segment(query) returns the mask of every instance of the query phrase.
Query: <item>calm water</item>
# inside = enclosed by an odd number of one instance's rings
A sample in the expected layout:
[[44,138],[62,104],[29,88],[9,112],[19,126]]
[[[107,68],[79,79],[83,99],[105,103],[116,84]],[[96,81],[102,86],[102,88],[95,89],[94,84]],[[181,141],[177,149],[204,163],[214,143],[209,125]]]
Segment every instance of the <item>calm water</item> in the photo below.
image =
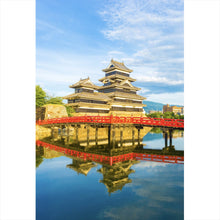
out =
[[[63,155],[53,150],[37,149],[36,190],[36,210],[37,220],[60,219],[90,220],[101,219],[122,219],[132,220],[136,219],[163,220],[175,220],[184,219],[183,215],[184,195],[184,183],[184,164],[176,164],[146,161],[142,161],[130,160],[116,164],[112,166],[88,161],[82,161],[72,157]],[[153,133],[149,132],[143,138],[143,148],[148,149],[162,149],[164,146],[164,138],[162,133]],[[176,150],[183,150],[184,143],[183,138],[183,132],[179,132],[172,140],[172,145],[174,145]],[[123,180],[115,184],[111,184],[111,180]]]

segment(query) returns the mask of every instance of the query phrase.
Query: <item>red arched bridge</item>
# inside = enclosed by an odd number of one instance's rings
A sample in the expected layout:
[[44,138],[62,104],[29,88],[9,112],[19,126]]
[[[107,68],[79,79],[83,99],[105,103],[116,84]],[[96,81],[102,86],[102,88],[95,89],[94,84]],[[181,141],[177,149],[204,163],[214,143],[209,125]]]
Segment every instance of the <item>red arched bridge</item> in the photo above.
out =
[[184,162],[184,158],[183,156],[169,155],[161,155],[155,154],[143,153],[133,152],[115,156],[109,156],[78,151],[58,146],[38,140],[36,142],[37,147],[41,146],[45,148],[57,151],[69,156],[80,158],[86,161],[86,160],[90,160],[99,163],[108,164],[111,166],[114,164],[125,161],[134,159],[137,160],[151,161],[155,162],[168,163],[172,163],[183,164]]
[[42,120],[37,121],[37,124],[40,125],[62,124],[73,123],[84,123],[105,124],[127,124],[140,125],[154,127],[164,127],[173,128],[184,129],[184,120],[182,119],[171,119],[159,118],[139,117],[130,117],[114,116],[110,115],[112,116],[81,116],[67,117],[50,119]]

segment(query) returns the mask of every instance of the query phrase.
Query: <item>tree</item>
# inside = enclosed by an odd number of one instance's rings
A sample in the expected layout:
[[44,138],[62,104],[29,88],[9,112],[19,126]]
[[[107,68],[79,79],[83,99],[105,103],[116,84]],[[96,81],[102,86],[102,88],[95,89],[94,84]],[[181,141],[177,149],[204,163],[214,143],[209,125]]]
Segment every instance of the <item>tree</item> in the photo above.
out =
[[40,107],[46,104],[57,104],[64,105],[63,101],[61,97],[58,97],[48,96],[44,90],[38,85],[36,85],[36,107]]
[[48,96],[46,102],[46,104],[58,104],[63,105],[64,104],[62,98],[60,97],[56,97]]
[[146,117],[157,118],[161,118],[163,115],[163,113],[159,112],[153,112],[155,113],[151,113],[145,116],[148,116]]
[[73,116],[73,113],[75,113],[75,110],[70,106],[65,106],[66,108],[67,113],[69,117]]
[[166,112],[163,114],[163,118],[167,118],[174,119],[175,115],[174,117],[175,114],[172,112]]
[[184,115],[179,115],[179,119],[184,119]]
[[40,107],[44,105],[46,102],[46,92],[38,85],[36,85],[36,107]]

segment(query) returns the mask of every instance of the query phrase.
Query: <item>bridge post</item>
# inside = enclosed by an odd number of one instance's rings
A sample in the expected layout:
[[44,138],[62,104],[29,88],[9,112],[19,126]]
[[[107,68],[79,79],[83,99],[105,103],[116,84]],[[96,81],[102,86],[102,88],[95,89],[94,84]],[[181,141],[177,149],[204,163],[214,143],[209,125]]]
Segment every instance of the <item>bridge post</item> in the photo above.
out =
[[172,137],[173,129],[169,129],[169,146],[172,147]]
[[132,144],[134,147],[135,134],[134,126],[132,126]]
[[113,149],[115,146],[115,125],[113,125],[112,129],[112,133],[113,145]]
[[62,135],[62,132],[61,125],[58,125],[58,135]]
[[120,144],[122,148],[123,142],[123,128],[124,127],[120,126]]
[[76,123],[75,128],[75,132],[76,138],[76,142],[78,145],[78,125]]
[[54,134],[54,125],[52,125],[51,128],[51,136],[53,140]]
[[54,141],[54,125],[52,125],[51,130],[51,137],[53,143]]
[[95,141],[97,147],[98,144],[98,125],[95,125]]
[[67,146],[69,146],[69,142],[70,138],[69,136],[70,130],[70,125],[68,123],[67,128]]
[[167,148],[168,136],[167,132],[164,132],[165,138],[165,148]]
[[66,127],[67,133],[67,138],[69,136],[70,130],[70,126],[69,123]]
[[108,145],[111,146],[111,126],[113,125],[109,124],[111,125],[108,125],[107,129],[108,127]]
[[138,127],[138,146],[140,146],[140,127]]
[[89,131],[90,133],[89,125],[87,123],[87,146],[89,146]]

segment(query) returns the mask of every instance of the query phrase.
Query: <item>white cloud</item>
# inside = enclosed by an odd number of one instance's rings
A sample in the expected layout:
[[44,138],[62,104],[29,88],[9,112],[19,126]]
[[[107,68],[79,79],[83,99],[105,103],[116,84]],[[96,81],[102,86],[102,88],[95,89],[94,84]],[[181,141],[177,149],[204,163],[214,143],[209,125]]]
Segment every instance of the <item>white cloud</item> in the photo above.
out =
[[[163,31],[156,25],[167,25],[167,23],[174,26],[179,24],[183,22],[183,12],[182,8],[183,2],[181,1],[169,1],[169,5],[167,1],[161,0],[154,1],[150,0],[120,0],[114,1],[106,2],[106,6],[100,13],[103,18],[107,24],[107,29],[103,31],[104,35],[109,39],[116,40],[114,39],[121,40],[129,41],[136,40],[147,40],[152,39],[156,37],[160,37]],[[172,4],[178,6],[177,8],[171,8]]]
[[145,94],[151,90],[145,88],[139,87],[142,89],[137,93],[141,94]]
[[148,76],[142,75],[137,75],[136,77],[137,81],[142,82],[149,82],[164,83],[170,85],[175,85],[182,84],[185,82],[182,80],[175,80],[169,79],[165,77]]
[[[183,64],[184,60],[183,55],[183,19],[184,15],[183,10],[183,0],[158,0],[154,1],[150,0],[113,0],[111,1],[106,1],[105,6],[100,13],[103,19],[106,23],[106,27],[102,32],[107,39],[120,41],[132,49],[132,51],[120,53],[112,53],[113,57],[125,62],[128,66],[136,72],[139,72],[138,81],[142,80],[146,82],[154,82],[165,83],[169,85],[174,85],[183,84]],[[176,73],[181,74],[182,75],[176,75]]]
[[168,50],[173,49],[176,47],[173,45],[161,45],[163,46],[159,46],[154,49],[163,50]]

